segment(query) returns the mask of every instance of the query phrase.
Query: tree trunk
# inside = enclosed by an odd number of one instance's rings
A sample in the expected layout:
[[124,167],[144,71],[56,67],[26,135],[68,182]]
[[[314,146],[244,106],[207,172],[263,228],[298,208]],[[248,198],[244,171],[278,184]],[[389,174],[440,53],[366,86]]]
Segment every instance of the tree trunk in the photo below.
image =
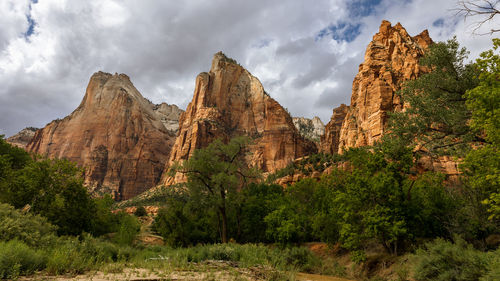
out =
[[222,243],[226,243],[228,242],[227,235],[227,222],[226,211],[225,206],[221,207],[220,209],[222,220],[222,238],[221,236]]

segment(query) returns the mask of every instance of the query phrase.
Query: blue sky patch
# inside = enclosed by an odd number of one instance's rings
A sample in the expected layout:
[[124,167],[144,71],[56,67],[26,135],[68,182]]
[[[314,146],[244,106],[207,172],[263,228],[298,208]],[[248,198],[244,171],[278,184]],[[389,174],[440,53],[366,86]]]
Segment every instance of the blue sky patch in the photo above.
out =
[[365,17],[370,15],[374,13],[375,11],[376,6],[380,4],[382,0],[353,0],[355,1],[350,1],[347,5],[348,10],[351,17]]
[[442,18],[440,18],[436,20],[431,24],[435,27],[440,27],[444,26],[444,19]]
[[27,20],[29,24],[28,28],[24,34],[25,37],[27,38],[33,34],[35,25],[36,25],[36,22],[32,19],[30,14],[26,15]]
[[337,41],[342,41],[351,42],[360,34],[360,30],[361,24],[353,24],[342,22],[336,25],[331,25],[326,28],[322,29],[316,36],[316,40],[322,39],[323,37],[328,36],[332,38]]
[[31,2],[29,5],[29,13],[25,15],[28,22],[28,28],[24,34],[24,36],[26,39],[31,36],[34,32],[34,30],[36,23],[31,16],[31,5],[34,4],[38,3],[38,0],[31,0]]

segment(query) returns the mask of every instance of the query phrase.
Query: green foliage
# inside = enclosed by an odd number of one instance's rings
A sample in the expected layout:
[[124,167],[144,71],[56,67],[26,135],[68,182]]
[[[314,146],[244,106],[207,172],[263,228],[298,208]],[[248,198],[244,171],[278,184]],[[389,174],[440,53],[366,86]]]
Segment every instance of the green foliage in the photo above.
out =
[[174,250],[166,249],[159,249],[162,253],[151,253],[156,255],[160,254],[169,258],[174,263],[180,264],[194,262],[198,263],[209,260],[220,260],[236,262],[241,266],[256,266],[261,265],[266,266],[270,266],[279,270],[290,270],[306,272],[318,272],[321,266],[321,262],[315,257],[311,251],[306,248],[300,247],[294,247],[282,249],[278,248],[271,248],[263,245],[247,244],[243,245],[228,243],[223,244],[201,245],[195,247],[185,248],[179,248]]
[[488,253],[489,257],[490,257],[489,264],[487,269],[487,273],[480,278],[480,281],[491,281],[500,280],[500,249],[498,249],[494,252]]
[[114,214],[111,210],[114,203],[115,202],[109,194],[102,197],[94,199],[94,203],[95,211],[93,214],[92,223],[92,229],[91,233],[96,236],[99,236],[108,233],[117,232],[120,225],[119,216],[118,214]]
[[3,135],[0,135],[0,158],[4,158],[9,164],[10,168],[17,170],[22,169],[26,165],[31,162],[31,158],[29,154],[21,148],[16,147],[11,145],[4,140]]
[[16,240],[12,240],[7,242],[0,241],[0,279],[15,279],[22,275],[28,275],[44,268],[46,263],[45,255],[40,251],[31,248],[23,242]]
[[268,226],[267,233],[268,238],[281,244],[285,244],[303,242],[313,240],[317,240],[334,243],[338,240],[337,217],[329,211],[332,201],[332,189],[328,180],[324,178],[320,183],[313,179],[304,179],[287,188],[283,200],[278,201],[279,206],[264,219]]
[[418,249],[414,257],[415,263],[414,270],[415,274],[414,278],[418,281],[422,280],[431,281],[446,281],[451,280],[462,281],[468,281],[479,280],[481,276],[485,275],[488,271],[489,265],[491,259],[488,254],[478,251],[461,239],[456,239],[455,243],[450,242],[442,239],[437,239],[434,241],[426,244],[424,249]]
[[48,223],[47,219],[37,215],[25,214],[9,205],[0,203],[0,241],[20,240],[30,246],[37,247],[45,246],[51,243],[55,238],[56,227]]
[[145,206],[140,206],[135,210],[134,215],[138,217],[142,217],[147,216],[147,212],[145,208],[143,207]]
[[400,93],[402,99],[409,107],[404,111],[391,114],[390,125],[391,132],[384,137],[386,141],[391,142],[395,145],[418,145],[420,152],[429,153],[433,155],[448,154],[460,155],[469,149],[469,142],[475,139],[475,135],[468,125],[468,120],[470,116],[470,112],[466,105],[464,95],[467,91],[477,86],[477,72],[473,65],[466,62],[468,53],[465,48],[460,48],[456,38],[445,42],[439,42],[430,46],[428,51],[420,61],[420,65],[431,71],[416,79],[405,82]]
[[496,144],[500,144],[500,56],[500,39],[493,39],[493,48],[482,53],[476,61],[476,67],[479,71],[479,84],[474,88],[467,91],[466,95],[468,108],[472,111],[472,119],[471,126],[475,129],[483,131],[486,139],[491,143]]
[[72,163],[66,160],[52,160],[26,161],[21,169],[16,170],[9,167],[9,163],[10,155],[0,156],[0,202],[8,203],[17,208],[21,208],[28,205],[31,212],[44,216],[53,224],[58,226],[58,234],[78,234],[84,231],[91,231],[91,222],[94,204],[83,184],[82,176],[82,171]]
[[267,225],[264,219],[267,215],[274,211],[281,200],[283,196],[283,187],[276,185],[256,184],[252,183],[242,191],[240,207],[238,211],[240,233],[237,236],[238,241],[245,242],[267,242],[274,241],[266,239],[266,233]]
[[500,39],[493,39],[493,48],[481,54],[480,58],[476,62],[476,67],[480,70],[479,78],[479,85],[466,93],[468,107],[472,112],[471,124],[472,128],[478,131],[484,137],[486,142],[479,146],[477,149],[470,152],[465,159],[464,163],[461,167],[464,171],[466,183],[471,189],[478,201],[483,201],[488,207],[490,214],[489,219],[496,220],[500,219],[500,153],[499,149],[500,141],[500,56],[499,52],[500,44]]
[[199,202],[206,201],[208,206],[214,211],[218,213],[220,224],[220,234],[222,243],[228,242],[228,213],[233,201],[228,198],[238,198],[237,191],[243,189],[250,180],[257,178],[257,171],[247,168],[244,158],[249,140],[244,137],[237,137],[224,144],[221,140],[217,139],[205,148],[195,150],[193,156],[178,166],[174,166],[171,171],[183,173],[186,175],[188,180],[186,184],[190,194],[193,198],[198,198]]
[[129,215],[123,212],[120,216],[120,225],[117,233],[113,240],[120,245],[132,245],[133,242],[140,230],[141,226],[139,222],[136,217]]
[[207,211],[211,208],[203,204],[205,202],[191,198],[185,190],[172,188],[168,192],[164,193],[166,202],[165,207],[160,209],[152,225],[152,230],[163,237],[166,244],[173,247],[185,246],[189,246],[201,243],[213,243],[217,241],[218,232],[217,225],[217,218],[213,211]]
[[77,274],[82,273],[86,270],[91,269],[92,260],[82,253],[80,249],[80,244],[78,240],[73,239],[69,239],[64,241],[51,250],[50,249],[46,267],[46,271],[50,274],[58,275],[59,274],[70,273]]

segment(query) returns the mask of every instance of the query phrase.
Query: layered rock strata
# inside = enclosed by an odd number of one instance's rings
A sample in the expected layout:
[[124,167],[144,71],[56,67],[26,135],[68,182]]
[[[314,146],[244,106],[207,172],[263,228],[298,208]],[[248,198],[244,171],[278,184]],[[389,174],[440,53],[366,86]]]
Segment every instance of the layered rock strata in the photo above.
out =
[[[321,139],[320,151],[327,153],[341,153],[345,148],[373,145],[383,135],[387,127],[389,112],[402,111],[404,106],[396,93],[401,87],[404,81],[417,78],[427,70],[418,65],[418,61],[432,42],[427,30],[412,38],[399,23],[392,27],[389,21],[383,21],[378,32],[368,46],[366,50],[364,61],[359,67],[359,71],[353,82],[351,101],[351,105],[347,107],[343,105],[335,110],[331,119],[325,128],[325,133]],[[459,174],[458,163],[449,157],[442,157],[435,159],[424,157],[419,160],[419,167],[423,170],[431,170],[445,173],[450,178],[456,178]]]
[[[193,98],[186,110],[181,116],[179,123],[179,129],[166,170],[175,162],[188,159],[196,149],[205,147],[214,140],[219,138],[225,141],[237,136],[249,136],[253,141],[250,154],[247,158],[248,165],[258,168],[265,172],[271,172],[284,167],[296,158],[316,152],[316,148],[313,142],[303,138],[296,129],[288,112],[277,102],[266,93],[260,81],[232,59],[219,52],[214,56],[210,71],[201,73],[197,76],[194,94]],[[167,185],[184,180],[179,174],[174,177],[165,177],[163,183]]]
[[27,150],[54,158],[65,158],[76,163],[85,169],[85,183],[91,191],[110,193],[118,200],[128,199],[158,184],[161,178],[164,166],[168,159],[175,137],[174,133],[167,129],[162,120],[164,114],[156,113],[162,106],[155,106],[141,95],[126,75],[97,72],[91,77],[83,100],[77,109],[68,116],[61,120],[55,120],[42,129],[38,130],[32,140],[27,146]]
[[[353,80],[351,103],[339,131],[338,126],[340,117],[332,119],[326,127],[325,137],[321,145],[321,150],[329,153],[340,152],[345,148],[373,145],[383,134],[387,126],[388,113],[401,110],[403,106],[396,92],[405,80],[415,79],[425,71],[418,63],[427,48],[432,42],[427,30],[414,37],[410,36],[404,28],[399,23],[392,27],[389,21],[383,21],[378,32],[367,47],[363,63],[359,67],[359,71]],[[332,137],[338,134],[338,138]]]
[[348,112],[349,107],[342,103],[339,107],[333,109],[333,113],[331,118],[325,127],[325,133],[321,137],[320,147],[320,151],[324,153],[334,154],[338,152],[339,147],[338,147],[340,135],[340,131],[345,118]]

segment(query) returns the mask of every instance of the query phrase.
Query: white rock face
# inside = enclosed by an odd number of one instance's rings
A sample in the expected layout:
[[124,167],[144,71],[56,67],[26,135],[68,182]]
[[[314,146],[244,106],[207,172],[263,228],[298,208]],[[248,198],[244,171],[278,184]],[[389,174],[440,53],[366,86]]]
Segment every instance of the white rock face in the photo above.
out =
[[161,121],[167,130],[174,132],[177,132],[179,128],[179,119],[182,112],[185,112],[181,109],[180,109],[175,105],[174,104],[170,105],[166,103],[162,103],[160,104],[154,105],[153,108],[154,112],[161,118]]
[[316,142],[319,142],[321,136],[324,134],[325,130],[325,126],[323,122],[321,121],[319,117],[316,116],[312,119],[310,119],[302,117],[295,117],[293,118],[293,122],[296,128],[297,128],[301,135]]
[[22,130],[16,134],[6,139],[7,142],[13,145],[21,148],[25,148],[28,143],[32,140],[38,128],[31,127],[27,127]]

